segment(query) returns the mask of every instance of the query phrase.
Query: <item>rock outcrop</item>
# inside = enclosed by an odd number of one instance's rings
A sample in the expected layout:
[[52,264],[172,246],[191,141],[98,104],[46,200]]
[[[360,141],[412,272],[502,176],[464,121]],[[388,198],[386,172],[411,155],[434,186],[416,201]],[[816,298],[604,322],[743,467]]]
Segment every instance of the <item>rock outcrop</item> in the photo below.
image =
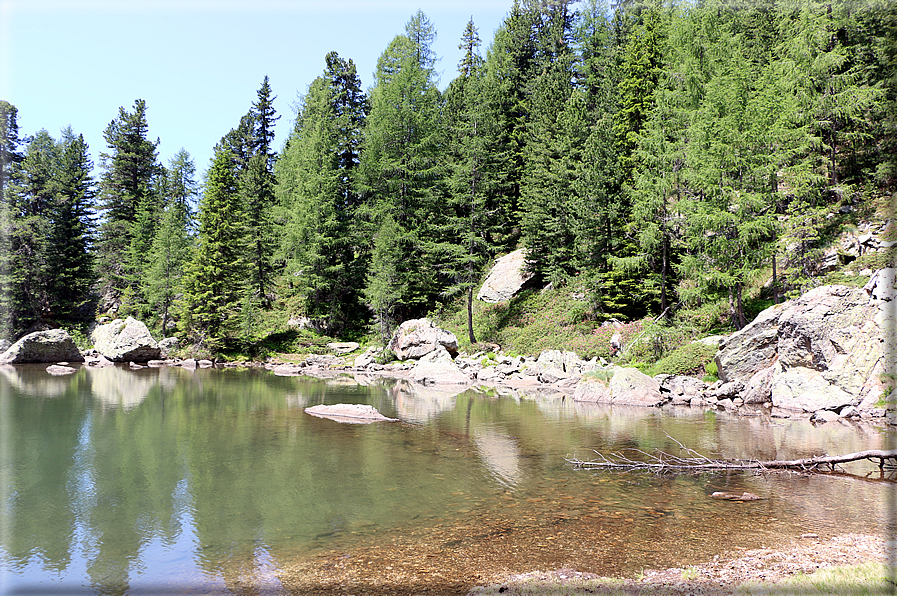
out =
[[577,386],[573,396],[574,401],[654,407],[660,406],[671,400],[670,393],[661,393],[660,383],[655,379],[634,368],[624,368],[616,366],[606,371],[607,380],[596,376],[587,376],[582,379]]
[[498,259],[494,265],[482,286],[477,294],[477,299],[490,303],[510,300],[525,287],[528,282],[533,278],[533,274],[526,271],[524,249],[518,249]]
[[98,326],[91,335],[96,350],[108,359],[114,362],[144,362],[160,358],[161,351],[157,343],[150,334],[145,324],[129,316],[126,320],[115,320],[107,324]]
[[0,355],[0,363],[7,364],[36,363],[76,362],[83,362],[84,359],[68,332],[60,329],[30,333],[21,338]]
[[404,321],[395,332],[389,343],[388,347],[396,356],[399,360],[418,359],[434,351],[439,347],[444,348],[450,355],[455,356],[458,352],[458,344],[456,336],[452,333],[438,327],[427,318]]
[[887,292],[877,292],[884,300],[869,295],[861,289],[844,286],[823,286],[812,290],[795,299],[766,309],[748,326],[727,338],[721,345],[716,360],[722,385],[717,391],[730,384],[738,385],[738,393],[745,403],[771,402],[774,407],[811,412],[823,410],[838,411],[848,406],[871,409],[883,392],[882,374],[895,371],[886,370],[886,355],[896,347],[885,342],[894,343],[895,315],[894,303]]

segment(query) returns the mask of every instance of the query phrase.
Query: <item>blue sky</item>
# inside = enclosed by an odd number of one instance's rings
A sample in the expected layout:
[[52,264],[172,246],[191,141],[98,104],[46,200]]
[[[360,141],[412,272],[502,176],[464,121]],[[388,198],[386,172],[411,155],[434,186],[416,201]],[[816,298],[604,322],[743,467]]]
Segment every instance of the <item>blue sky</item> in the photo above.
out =
[[249,110],[265,75],[269,75],[278,115],[276,147],[280,148],[292,125],[295,100],[324,69],[324,57],[330,50],[355,61],[365,89],[371,87],[377,59],[417,9],[423,10],[437,29],[436,51],[443,90],[456,73],[461,35],[471,15],[479,29],[484,57],[496,29],[511,8],[513,0],[391,0],[387,1],[261,0],[0,0],[0,97],[18,107],[20,133],[30,135],[43,128],[56,138],[66,125],[86,137],[95,165],[106,148],[102,133],[122,105],[130,111],[137,97],[146,100],[150,139],[160,138],[159,155],[163,164],[182,147],[191,153],[197,168],[197,179],[207,167],[215,144]]

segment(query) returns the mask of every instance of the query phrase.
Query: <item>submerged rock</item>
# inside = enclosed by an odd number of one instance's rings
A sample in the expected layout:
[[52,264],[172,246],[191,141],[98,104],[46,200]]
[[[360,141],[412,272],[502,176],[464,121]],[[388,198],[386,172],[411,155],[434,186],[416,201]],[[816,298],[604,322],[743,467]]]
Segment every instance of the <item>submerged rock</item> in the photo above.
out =
[[303,411],[313,416],[331,419],[337,422],[359,424],[367,424],[375,422],[394,422],[399,420],[397,419],[384,416],[372,406],[359,404],[336,404],[332,405],[319,405],[307,408]]

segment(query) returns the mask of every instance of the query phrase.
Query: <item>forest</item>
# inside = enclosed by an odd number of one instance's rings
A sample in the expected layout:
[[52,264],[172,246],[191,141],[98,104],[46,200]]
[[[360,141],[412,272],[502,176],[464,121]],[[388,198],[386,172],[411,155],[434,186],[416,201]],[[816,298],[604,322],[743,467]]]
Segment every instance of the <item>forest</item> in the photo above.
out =
[[211,353],[256,341],[279,319],[304,316],[319,332],[335,337],[388,336],[400,322],[446,307],[467,313],[469,341],[476,342],[472,314],[474,294],[494,258],[522,246],[539,286],[584,288],[585,318],[594,323],[662,316],[719,303],[722,323],[737,330],[746,324],[745,292],[767,278],[766,297],[776,302],[821,283],[817,264],[831,234],[879,204],[893,201],[897,144],[897,4],[881,0],[619,0],[515,0],[487,46],[472,19],[458,42],[464,56],[444,91],[437,86],[434,24],[419,10],[381,53],[372,84],[364,89],[352,59],[330,52],[299,102],[288,140],[281,148],[272,147],[276,120],[271,83],[266,75],[248,112],[219,141],[206,171],[199,176],[190,154],[183,149],[164,166],[147,134],[147,103],[140,99],[121,109],[107,127],[96,167],[82,135],[66,128],[57,139],[44,129],[27,135],[17,125],[18,108],[0,99],[0,337],[13,340],[28,332],[56,326],[82,332],[100,316],[135,316],[157,332]]

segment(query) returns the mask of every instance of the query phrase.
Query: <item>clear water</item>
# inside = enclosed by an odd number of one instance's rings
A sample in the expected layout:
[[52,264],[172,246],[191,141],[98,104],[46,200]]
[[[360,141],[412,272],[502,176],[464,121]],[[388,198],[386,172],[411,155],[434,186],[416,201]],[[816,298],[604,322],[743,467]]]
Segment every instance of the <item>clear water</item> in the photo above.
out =
[[[573,470],[563,458],[634,449],[678,452],[677,441],[710,456],[781,459],[888,447],[894,436],[872,427],[838,423],[815,427],[806,422],[680,410],[606,407],[555,398],[539,399],[415,387],[404,381],[345,376],[329,380],[277,376],[262,370],[80,369],[76,374],[52,378],[41,365],[0,368],[0,590],[9,594],[168,594],[320,592],[344,593],[364,570],[364,586],[433,585],[455,594],[494,574],[566,567],[606,574],[631,574],[645,568],[695,563],[732,550],[778,544],[806,533],[881,532],[891,522],[895,485],[849,478],[735,474],[664,477]],[[402,422],[351,426],[309,416],[302,409],[321,403],[365,403]],[[708,498],[715,490],[755,492],[763,500],[739,504]],[[878,474],[873,466],[859,463],[852,472]]]

